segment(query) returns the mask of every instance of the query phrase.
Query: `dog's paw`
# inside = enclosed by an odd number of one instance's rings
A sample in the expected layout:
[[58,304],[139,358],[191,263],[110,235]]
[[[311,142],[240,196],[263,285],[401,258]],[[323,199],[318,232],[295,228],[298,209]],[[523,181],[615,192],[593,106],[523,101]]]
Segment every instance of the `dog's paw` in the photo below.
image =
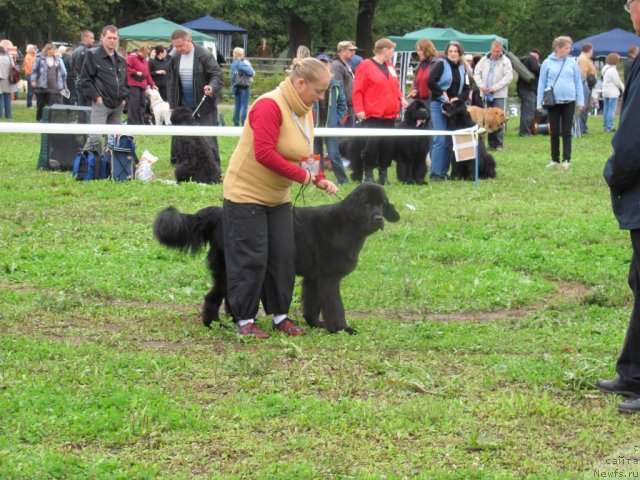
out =
[[351,335],[354,335],[358,333],[357,330],[357,329],[350,327],[346,327],[345,326],[344,331]]

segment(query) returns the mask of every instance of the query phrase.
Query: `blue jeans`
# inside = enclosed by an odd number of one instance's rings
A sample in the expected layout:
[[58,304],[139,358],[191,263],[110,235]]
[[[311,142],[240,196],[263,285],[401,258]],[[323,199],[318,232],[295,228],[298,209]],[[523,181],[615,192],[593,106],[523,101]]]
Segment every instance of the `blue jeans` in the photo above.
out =
[[343,160],[338,148],[339,140],[337,137],[316,137],[314,140],[314,153],[323,156],[323,139],[327,148],[327,152],[331,161],[332,166],[332,170],[336,177],[338,184],[345,184],[349,183],[344,167]]
[[33,97],[35,94],[34,90],[31,84],[31,82],[28,77],[27,80],[27,85],[26,104],[27,108],[32,108],[33,104]]
[[611,131],[614,127],[614,121],[617,104],[617,98],[611,98],[603,97],[603,109],[604,127],[605,131]]
[[[434,136],[430,155],[431,157],[431,169],[430,176],[433,177],[435,176],[445,178],[449,170],[450,162],[450,155],[452,148],[452,141],[450,136]],[[430,107],[431,113],[431,118],[434,130],[448,130],[447,120],[442,111],[443,102],[436,100],[432,100]]]
[[588,133],[587,121],[589,114],[589,107],[590,103],[591,92],[585,79],[582,83],[583,88],[584,102],[585,107],[579,115],[581,130],[584,133]]
[[235,87],[235,91],[234,95],[235,99],[233,119],[234,126],[243,126],[245,122],[247,114],[248,107],[250,94],[250,88],[241,88]]
[[[2,93],[0,96],[0,118],[4,118],[11,119],[12,117],[12,108],[11,93]],[[3,109],[4,111],[4,117],[3,114]]]
[[519,130],[519,135],[524,136],[531,135],[531,123],[536,111],[536,92],[526,90],[522,90],[519,94],[521,101],[520,123]]

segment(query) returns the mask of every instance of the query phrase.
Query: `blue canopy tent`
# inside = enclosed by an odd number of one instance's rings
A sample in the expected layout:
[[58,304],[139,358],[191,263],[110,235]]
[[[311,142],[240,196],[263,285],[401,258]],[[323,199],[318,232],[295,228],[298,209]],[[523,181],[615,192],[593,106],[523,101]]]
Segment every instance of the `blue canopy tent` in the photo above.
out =
[[203,33],[216,36],[217,40],[217,49],[227,58],[231,57],[232,47],[232,35],[237,34],[242,35],[243,43],[243,47],[246,53],[248,46],[248,34],[246,29],[233,25],[215,17],[205,16],[181,24],[186,27]]
[[572,55],[579,55],[582,47],[585,43],[590,43],[594,49],[594,57],[604,57],[610,53],[615,52],[625,59],[627,56],[627,51],[632,45],[636,45],[640,46],[640,37],[635,34],[619,28],[615,29],[579,40],[573,44]]

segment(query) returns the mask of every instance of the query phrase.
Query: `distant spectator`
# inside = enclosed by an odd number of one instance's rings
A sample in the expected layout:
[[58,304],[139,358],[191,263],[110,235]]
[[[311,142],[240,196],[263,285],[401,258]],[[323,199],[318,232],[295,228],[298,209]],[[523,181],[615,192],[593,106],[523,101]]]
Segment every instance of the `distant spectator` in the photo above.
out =
[[151,75],[163,100],[167,101],[167,74],[169,70],[170,58],[168,57],[166,49],[162,46],[155,46],[155,57],[149,61],[149,67]]
[[[489,53],[481,58],[474,68],[474,79],[481,92],[487,107],[499,108],[504,111],[506,110],[506,104],[508,93],[508,88],[513,79],[513,68],[511,62],[504,53],[504,47],[502,42],[496,40],[491,43],[491,49]],[[504,130],[504,124],[497,132],[489,133],[488,138],[489,147],[498,150],[503,150]]]
[[363,61],[363,57],[356,53],[354,53],[354,54],[350,61],[349,62],[352,69],[355,75],[355,73],[358,67]]
[[33,88],[30,81],[29,81],[31,73],[32,73],[33,65],[36,55],[36,46],[32,44],[28,44],[26,48],[26,53],[24,57],[23,64],[23,70],[27,80],[27,87],[26,104],[27,108],[32,108],[32,102],[34,93]]
[[89,30],[85,30],[81,32],[80,39],[80,43],[74,47],[71,62],[71,71],[69,75],[76,84],[76,97],[77,105],[82,106],[91,106],[91,99],[87,99],[82,92],[80,84],[80,75],[81,75],[84,58],[89,49],[93,47],[95,40],[93,32]]
[[419,57],[420,62],[414,72],[414,79],[409,96],[413,98],[417,98],[426,102],[428,107],[430,100],[430,91],[427,83],[432,66],[435,62],[440,61],[437,56],[437,52],[434,45],[430,39],[419,39],[415,47]]
[[602,73],[603,84],[602,88],[603,104],[603,114],[604,128],[605,132],[615,132],[614,122],[618,98],[624,91],[624,85],[620,79],[617,69],[617,65],[620,59],[618,53],[610,53],[606,58],[605,65],[603,66]]
[[0,118],[12,119],[12,96],[11,98],[13,87],[8,80],[10,67],[14,63],[4,46],[0,46]]
[[[260,46],[257,48],[256,53],[256,57],[260,58],[261,59],[269,59],[274,57],[273,53],[269,46],[267,45],[267,41],[264,37],[263,39],[262,37]],[[266,61],[262,64],[267,63]]]
[[135,52],[127,56],[126,60],[128,93],[128,114],[127,123],[131,125],[141,125],[145,124],[146,99],[147,89],[157,88],[150,74],[147,59],[150,52],[150,47],[146,46],[142,46]]
[[[332,78],[328,89],[324,92],[324,97],[318,100],[313,106],[315,127],[335,128],[339,126],[343,118],[347,112],[347,104],[342,85],[336,78]],[[327,148],[327,153],[331,162],[332,170],[336,177],[338,184],[347,184],[348,180],[345,172],[343,159],[339,151],[338,145],[339,141],[338,137],[316,137],[314,140],[314,153],[319,154],[322,158],[323,150],[323,141]],[[320,54],[316,58],[322,62],[330,72],[331,59],[327,54]]]
[[234,109],[233,120],[234,126],[243,126],[246,119],[250,96],[250,85],[237,85],[238,75],[241,73],[252,79],[255,73],[251,65],[244,57],[244,49],[239,47],[233,48],[233,61],[230,68],[231,78],[231,90],[234,96]]
[[572,127],[576,106],[580,112],[584,109],[585,102],[584,91],[579,68],[576,61],[569,55],[572,45],[572,38],[565,36],[555,38],[552,45],[553,51],[542,63],[538,85],[537,98],[537,109],[542,111],[544,91],[553,90],[556,104],[548,109],[550,128],[551,154],[551,161],[546,167],[551,168],[560,167],[560,137],[562,137],[563,148],[562,153],[562,167],[569,171],[572,151]]
[[528,56],[521,60],[523,64],[535,77],[530,81],[527,81],[520,75],[517,82],[517,92],[521,102],[520,122],[519,133],[520,136],[532,136],[531,127],[532,120],[535,114],[536,106],[536,98],[538,81],[540,70],[540,59],[541,55],[540,51],[536,49],[532,49]]
[[350,41],[342,41],[337,44],[337,58],[331,62],[331,71],[334,77],[342,86],[346,100],[347,106],[347,117],[343,123],[344,125],[349,127],[355,125],[355,117],[353,107],[353,85],[354,73],[350,63],[357,49],[356,45]]
[[75,105],[77,101],[76,94],[76,83],[69,74],[72,67],[72,59],[73,49],[62,45],[57,48],[56,55],[62,59],[67,73],[65,84],[65,88],[62,93],[62,103],[69,105]]
[[640,47],[636,45],[632,45],[628,50],[624,65],[624,73],[623,71],[624,79],[625,84],[629,77],[631,66],[636,57],[640,51]]
[[[591,97],[591,93],[597,82],[597,78],[596,75],[597,71],[592,59],[593,55],[593,46],[589,43],[584,43],[581,49],[581,53],[577,59],[577,63],[579,67],[583,86],[583,95],[585,99],[589,99]],[[585,108],[580,113],[580,120],[581,130],[583,134],[588,133],[588,126],[587,124],[589,109]]]
[[46,44],[43,48],[42,52],[36,56],[30,80],[36,94],[37,108],[36,120],[41,122],[44,107],[62,103],[62,91],[66,89],[66,80],[67,74],[65,66],[60,56],[56,55],[56,50],[54,45],[50,44]]

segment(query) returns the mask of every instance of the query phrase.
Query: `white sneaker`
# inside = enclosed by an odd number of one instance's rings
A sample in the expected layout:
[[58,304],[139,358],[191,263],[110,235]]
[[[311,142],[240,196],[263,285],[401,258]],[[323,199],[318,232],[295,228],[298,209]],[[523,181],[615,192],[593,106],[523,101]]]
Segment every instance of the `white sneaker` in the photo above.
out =
[[562,168],[565,170],[569,170],[570,168],[570,162],[566,161],[562,163]]
[[560,163],[552,161],[550,163],[546,165],[546,168],[556,168],[560,166]]

